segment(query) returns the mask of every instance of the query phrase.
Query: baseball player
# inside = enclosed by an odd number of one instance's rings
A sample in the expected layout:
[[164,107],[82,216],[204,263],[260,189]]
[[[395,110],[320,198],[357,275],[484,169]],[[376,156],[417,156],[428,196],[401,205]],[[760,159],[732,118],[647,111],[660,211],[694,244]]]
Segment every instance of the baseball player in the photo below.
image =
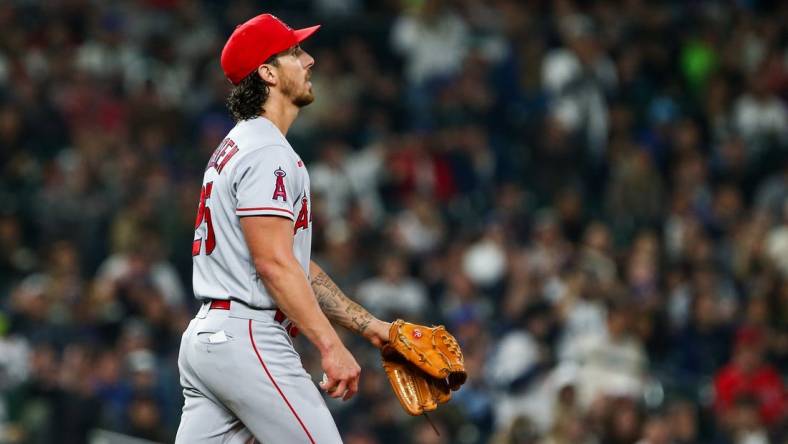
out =
[[192,248],[194,294],[204,304],[183,334],[178,362],[185,403],[175,443],[338,443],[342,440],[322,397],[303,366],[290,338],[301,332],[320,352],[324,377],[319,386],[331,397],[349,400],[358,390],[360,367],[339,338],[330,320],[368,339],[376,348],[386,344],[391,324],[377,319],[343,294],[321,268],[310,260],[312,229],[312,207],[308,170],[285,137],[300,108],[314,101],[309,78],[314,60],[299,44],[315,32],[320,26],[294,30],[272,15],[262,14],[237,27],[226,43],[221,56],[222,70],[234,86],[227,103],[237,123],[211,156],[204,174]]

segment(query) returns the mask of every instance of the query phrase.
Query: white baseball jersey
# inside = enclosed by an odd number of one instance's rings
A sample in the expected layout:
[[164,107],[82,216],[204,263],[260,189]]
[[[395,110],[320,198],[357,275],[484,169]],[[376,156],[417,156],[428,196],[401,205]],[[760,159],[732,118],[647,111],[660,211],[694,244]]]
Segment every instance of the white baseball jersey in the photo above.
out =
[[310,186],[309,177],[305,165],[276,126],[264,116],[239,122],[228,134],[212,155],[205,171],[200,198],[192,249],[193,261],[193,290],[197,299],[236,299],[256,308],[272,308],[276,305],[264,287],[256,271],[240,225],[240,218],[246,216],[280,216],[293,220],[294,237],[293,252],[308,277],[309,272],[312,232]]

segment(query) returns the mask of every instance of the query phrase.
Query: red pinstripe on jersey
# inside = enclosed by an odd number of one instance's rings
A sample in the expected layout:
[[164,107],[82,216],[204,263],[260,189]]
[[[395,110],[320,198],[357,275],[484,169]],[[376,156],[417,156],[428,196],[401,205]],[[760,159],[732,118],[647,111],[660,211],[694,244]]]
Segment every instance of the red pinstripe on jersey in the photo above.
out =
[[267,210],[274,211],[278,211],[286,213],[292,216],[295,214],[291,211],[286,209],[275,207],[250,207],[248,208],[237,208],[236,211],[269,211]]

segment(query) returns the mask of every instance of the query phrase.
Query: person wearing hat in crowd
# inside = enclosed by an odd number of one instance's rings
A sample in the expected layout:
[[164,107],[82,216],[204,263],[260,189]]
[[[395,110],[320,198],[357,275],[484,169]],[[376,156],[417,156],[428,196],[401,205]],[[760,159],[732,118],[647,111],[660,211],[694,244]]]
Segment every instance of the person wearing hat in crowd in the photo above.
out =
[[768,426],[776,424],[782,420],[788,409],[788,394],[778,371],[764,359],[766,336],[762,330],[751,326],[740,327],[736,333],[731,362],[720,370],[715,376],[714,381],[715,400],[714,405],[717,414],[723,425],[731,426],[742,406],[753,406],[763,424]]

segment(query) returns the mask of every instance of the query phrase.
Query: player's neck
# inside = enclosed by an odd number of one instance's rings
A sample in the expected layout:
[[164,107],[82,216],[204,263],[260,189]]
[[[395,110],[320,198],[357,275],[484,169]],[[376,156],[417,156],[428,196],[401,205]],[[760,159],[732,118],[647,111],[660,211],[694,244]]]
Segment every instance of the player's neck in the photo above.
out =
[[297,116],[300,109],[288,100],[270,100],[270,97],[264,106],[264,111],[261,115],[272,122],[280,131],[284,135],[286,135],[290,127]]

